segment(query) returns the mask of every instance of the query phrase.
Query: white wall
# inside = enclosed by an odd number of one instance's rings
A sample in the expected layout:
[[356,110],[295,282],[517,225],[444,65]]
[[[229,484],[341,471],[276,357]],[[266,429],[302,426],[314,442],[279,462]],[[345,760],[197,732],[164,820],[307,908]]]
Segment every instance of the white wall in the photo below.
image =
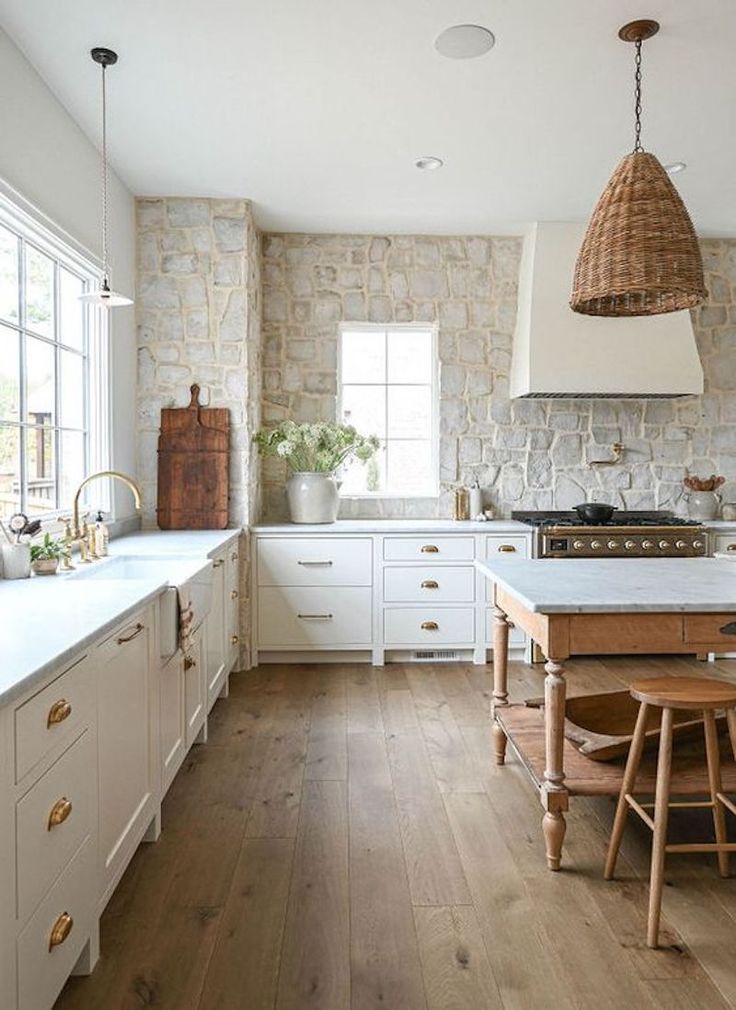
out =
[[[100,239],[100,155],[93,145],[8,36],[0,28],[0,177],[54,223],[97,257],[101,256]],[[136,472],[135,429],[136,341],[134,307],[126,307],[110,312],[112,393],[112,467],[132,474]],[[114,288],[132,296],[135,285],[135,228],[133,196],[112,173],[109,198],[111,230],[110,260]],[[134,512],[129,492],[116,486],[116,514],[119,518]]]

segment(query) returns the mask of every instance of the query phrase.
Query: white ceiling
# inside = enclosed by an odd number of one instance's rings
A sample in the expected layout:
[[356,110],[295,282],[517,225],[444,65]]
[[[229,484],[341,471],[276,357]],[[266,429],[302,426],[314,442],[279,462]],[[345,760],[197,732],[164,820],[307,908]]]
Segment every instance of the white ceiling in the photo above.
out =
[[[114,167],[134,194],[247,196],[254,200],[260,226],[274,230],[468,232],[513,231],[530,220],[582,220],[587,216],[618,159],[632,147],[632,48],[615,37],[620,24],[639,16],[655,17],[663,25],[660,34],[644,46],[645,146],[666,162],[682,160],[690,167],[675,179],[701,234],[736,235],[736,58],[736,2],[730,0],[304,0],[0,0],[0,22],[90,137],[99,140],[99,72],[87,55],[94,44],[119,50],[121,62],[109,72],[110,146]],[[462,22],[484,24],[496,34],[497,46],[487,55],[471,61],[444,60],[433,48],[434,37],[446,26]],[[416,157],[429,154],[445,159],[443,170],[422,173],[413,166]]]

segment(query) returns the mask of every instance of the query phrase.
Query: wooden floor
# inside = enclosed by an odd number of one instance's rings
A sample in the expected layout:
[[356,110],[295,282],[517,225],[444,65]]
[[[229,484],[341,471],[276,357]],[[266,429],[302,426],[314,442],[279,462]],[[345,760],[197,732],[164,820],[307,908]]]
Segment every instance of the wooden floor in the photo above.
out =
[[[626,832],[617,882],[604,883],[601,871],[614,802],[609,799],[572,801],[564,872],[546,871],[540,827],[541,807],[512,755],[503,770],[492,765],[488,716],[489,670],[464,664],[442,665],[267,667],[233,677],[230,697],[214,709],[209,745],[194,747],[165,800],[162,837],[155,845],[142,845],[102,918],[102,958],[92,977],[70,980],[57,1003],[58,1010],[116,1010],[151,1007],[173,1010],[585,1010],[736,1008],[736,880],[720,880],[710,856],[669,857],[663,910],[665,950],[651,951],[644,946],[649,836],[635,817]],[[621,659],[570,662],[570,693],[618,688],[634,675],[707,669],[686,659]],[[514,698],[541,694],[542,668],[513,666]],[[709,828],[698,814],[679,814],[674,834],[684,836]],[[736,663],[723,663],[711,672],[736,677]]]

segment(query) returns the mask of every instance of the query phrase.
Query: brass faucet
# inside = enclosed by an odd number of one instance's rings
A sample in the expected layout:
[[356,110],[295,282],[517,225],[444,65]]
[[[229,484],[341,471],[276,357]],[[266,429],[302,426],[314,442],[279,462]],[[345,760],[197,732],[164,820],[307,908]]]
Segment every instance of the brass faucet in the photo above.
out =
[[73,534],[76,540],[81,540],[82,536],[82,531],[80,527],[79,514],[79,498],[84,487],[92,481],[98,478],[113,478],[122,481],[125,485],[129,487],[134,496],[135,506],[137,510],[141,510],[141,493],[140,489],[133,479],[122,473],[116,471],[108,470],[98,472],[90,475],[83,480],[76,491],[73,502]]

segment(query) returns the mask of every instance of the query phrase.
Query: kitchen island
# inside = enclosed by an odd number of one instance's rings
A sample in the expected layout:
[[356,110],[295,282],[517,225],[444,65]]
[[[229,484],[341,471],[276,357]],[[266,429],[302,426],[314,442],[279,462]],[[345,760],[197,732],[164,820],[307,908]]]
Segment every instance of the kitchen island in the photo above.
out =
[[[476,568],[493,583],[494,623],[494,679],[492,709],[494,746],[497,764],[504,764],[507,741],[511,743],[538,790],[544,811],[543,823],[548,869],[559,870],[566,827],[564,815],[571,795],[618,795],[623,771],[619,765],[590,761],[565,740],[565,660],[574,655],[649,654],[700,654],[728,651],[736,640],[736,567],[732,561],[706,558],[621,560],[593,558],[564,560],[503,560],[475,561]],[[508,703],[508,643],[510,627],[517,627],[532,637],[547,657],[543,721],[537,709]],[[707,792],[707,779],[692,767],[682,775],[677,791],[687,793]],[[736,766],[731,760],[723,768],[724,789],[736,790]],[[644,763],[640,782],[641,792],[653,791],[653,769]]]

